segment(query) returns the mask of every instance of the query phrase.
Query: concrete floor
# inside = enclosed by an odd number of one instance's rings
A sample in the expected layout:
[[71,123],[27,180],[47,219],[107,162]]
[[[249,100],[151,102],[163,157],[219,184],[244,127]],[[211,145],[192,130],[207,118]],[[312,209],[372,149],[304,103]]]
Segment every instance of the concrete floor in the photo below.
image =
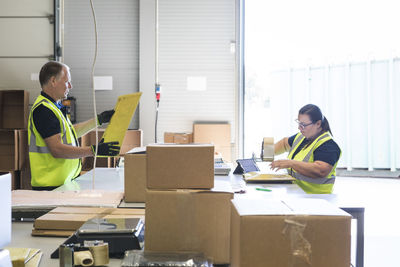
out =
[[356,200],[365,207],[365,232],[364,263],[364,267],[400,267],[400,210],[398,206],[400,203],[400,179],[371,178],[351,177],[338,177],[335,184],[334,193]]

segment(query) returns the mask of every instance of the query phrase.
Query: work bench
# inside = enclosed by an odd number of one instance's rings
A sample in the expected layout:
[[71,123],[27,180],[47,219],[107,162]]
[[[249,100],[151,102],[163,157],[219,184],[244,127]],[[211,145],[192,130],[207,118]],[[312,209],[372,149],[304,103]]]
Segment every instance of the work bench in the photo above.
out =
[[[342,209],[352,215],[357,221],[356,248],[356,267],[363,267],[364,241],[364,207],[349,196],[343,196],[332,194],[327,195],[311,194],[307,194],[295,184],[261,184],[245,183],[240,175],[235,175],[231,174],[228,176],[214,176],[220,182],[229,183],[233,191],[237,192],[234,198],[245,198],[249,199],[270,198],[282,199],[289,198],[309,198],[324,199]],[[16,215],[18,220],[12,223],[12,240],[9,246],[14,247],[25,247],[40,248],[43,252],[43,254],[40,266],[44,267],[51,266],[58,266],[58,259],[50,259],[50,254],[62,244],[67,238],[49,237],[32,237],[31,232],[33,225],[33,221],[19,221],[20,218],[24,217],[23,210],[16,208],[13,211],[13,216]],[[88,172],[71,182],[56,189],[58,191],[75,191],[91,189],[115,191],[123,191],[124,185],[124,168],[95,168],[95,180],[93,182],[93,171]],[[120,207],[139,208],[144,208],[144,203],[127,203],[121,202]],[[122,260],[118,259],[111,259],[109,266],[120,266]],[[270,189],[272,191],[259,191],[255,189],[258,187],[262,187]],[[45,209],[41,207],[36,215],[43,213]],[[36,209],[31,209],[30,217],[33,217],[32,213]]]

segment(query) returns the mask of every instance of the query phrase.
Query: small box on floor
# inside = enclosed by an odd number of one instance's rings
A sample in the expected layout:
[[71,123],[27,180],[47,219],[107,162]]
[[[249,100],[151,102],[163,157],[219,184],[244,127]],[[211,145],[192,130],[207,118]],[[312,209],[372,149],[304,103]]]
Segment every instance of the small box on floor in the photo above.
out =
[[232,193],[227,191],[195,190],[147,190],[146,201],[146,215],[145,219],[146,223],[145,246],[145,251],[170,252],[202,252],[216,264],[229,264],[230,254],[230,209],[231,205],[230,201],[233,197]]
[[351,216],[345,212],[324,200],[316,199],[294,199],[282,201],[274,199],[233,199],[232,204],[231,241],[231,267],[242,267],[289,267],[293,266],[300,267],[350,267]]
[[146,147],[147,159],[147,188],[152,189],[176,189],[180,188],[193,189],[209,189],[214,187],[214,146],[206,144],[179,145],[177,144],[161,144],[159,145],[150,145]]
[[181,133],[169,132],[165,132],[164,135],[164,143],[171,143],[184,144],[193,143],[193,133]]

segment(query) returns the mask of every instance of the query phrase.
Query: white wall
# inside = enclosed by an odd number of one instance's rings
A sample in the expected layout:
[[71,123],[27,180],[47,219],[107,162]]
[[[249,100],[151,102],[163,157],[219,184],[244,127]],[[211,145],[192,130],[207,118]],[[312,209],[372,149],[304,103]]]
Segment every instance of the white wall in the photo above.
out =
[[[398,139],[400,132],[399,116],[400,112],[400,59],[392,59],[364,62],[351,62],[347,64],[287,70],[272,73],[271,78],[275,94],[271,98],[271,112],[274,120],[273,125],[281,125],[275,129],[274,135],[277,140],[297,132],[297,124],[293,121],[297,116],[298,110],[307,103],[312,103],[318,105],[329,122],[336,142],[338,143],[342,150],[342,156],[337,166],[349,168],[366,168],[370,169],[389,168],[393,170],[400,167],[400,143]],[[289,122],[284,125],[280,122]]]
[[[230,51],[231,42],[236,43],[235,0],[206,1],[202,0],[171,0],[167,1],[159,1],[159,80],[162,87],[158,127],[158,141],[163,141],[163,132],[168,131],[177,132],[192,131],[193,121],[227,121],[231,124],[232,134],[232,143],[236,142],[236,114],[237,109],[236,88],[236,53]],[[155,100],[154,94],[155,66],[150,64],[155,62],[155,53],[154,36],[155,32],[154,15],[155,1],[141,1],[140,42],[140,87],[142,92],[140,124],[145,133],[144,144],[154,142]],[[187,86],[187,77],[206,77],[206,91],[188,91]]]
[[140,104],[140,128],[144,131],[143,144],[146,145],[150,143],[154,143],[155,121],[155,85],[155,0],[140,0],[140,61],[139,65],[140,67],[140,79],[139,77],[140,84],[139,88],[142,93]]
[[[31,105],[40,91],[40,87],[39,83],[36,79],[42,65],[49,60],[49,57],[53,56],[53,38],[54,24],[51,24],[47,16],[53,15],[53,0],[39,1],[22,0],[18,1],[8,0],[0,0],[0,16],[9,17],[0,19],[0,34],[1,38],[0,45],[0,89],[21,89],[29,91]],[[21,16],[26,16],[26,18],[21,18]]]
[[[98,53],[95,68],[95,76],[113,76],[113,91],[96,91],[96,99],[97,113],[114,108],[118,96],[139,91],[139,0],[98,0],[93,2],[96,14],[98,38]],[[95,49],[95,36],[93,19],[89,1],[73,0],[64,1],[64,62],[70,66],[71,70],[73,88],[70,91],[70,95],[77,98],[77,118],[78,122],[86,120],[93,117],[93,106],[91,72]],[[136,114],[129,128],[138,128],[139,124],[138,119],[140,115]]]

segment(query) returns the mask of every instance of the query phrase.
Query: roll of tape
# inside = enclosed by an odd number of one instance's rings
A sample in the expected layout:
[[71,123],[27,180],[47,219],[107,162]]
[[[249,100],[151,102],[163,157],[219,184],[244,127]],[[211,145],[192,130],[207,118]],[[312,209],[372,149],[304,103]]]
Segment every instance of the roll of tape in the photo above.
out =
[[90,246],[89,249],[92,254],[94,259],[94,263],[93,266],[103,266],[108,264],[109,262],[109,252],[108,243],[104,243],[93,246]]
[[91,252],[89,251],[76,251],[78,252],[74,252],[74,265],[89,266],[93,266],[94,260]]
[[264,137],[263,139],[262,156],[263,154],[262,159],[264,161],[273,161],[274,159],[274,138],[272,137]]

